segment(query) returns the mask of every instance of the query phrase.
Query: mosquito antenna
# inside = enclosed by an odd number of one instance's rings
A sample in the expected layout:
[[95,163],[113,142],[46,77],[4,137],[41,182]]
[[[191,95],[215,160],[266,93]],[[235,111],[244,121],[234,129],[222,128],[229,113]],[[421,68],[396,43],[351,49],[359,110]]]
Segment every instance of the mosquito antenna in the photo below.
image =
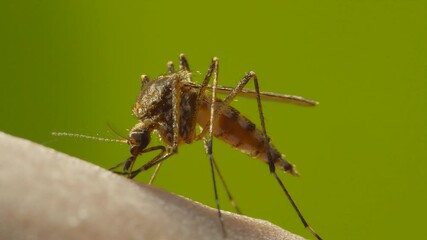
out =
[[93,140],[95,140],[107,142],[127,143],[127,140],[117,139],[112,139],[99,137],[91,136],[81,134],[62,132],[52,132],[52,135],[55,136],[62,136],[79,138],[83,138]]
[[123,139],[128,139],[128,138],[124,136],[120,133],[114,128],[112,126],[108,121],[107,124],[108,127],[114,134]]

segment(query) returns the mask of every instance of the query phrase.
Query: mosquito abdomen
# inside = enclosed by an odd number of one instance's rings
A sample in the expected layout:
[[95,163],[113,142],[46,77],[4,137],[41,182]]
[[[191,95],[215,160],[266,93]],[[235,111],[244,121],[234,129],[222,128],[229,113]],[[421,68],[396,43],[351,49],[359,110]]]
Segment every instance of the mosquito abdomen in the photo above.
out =
[[[244,153],[254,158],[259,159],[268,164],[268,159],[266,145],[267,140],[262,131],[257,128],[255,124],[244,116],[237,110],[230,106],[226,106],[219,115],[214,122],[213,129],[213,133],[215,137],[221,140]],[[275,166],[293,175],[297,175],[294,165],[285,160],[284,158],[270,142],[269,144],[272,158],[274,162]],[[199,109],[198,118],[198,122],[201,126],[205,126],[209,120],[210,112],[210,99],[205,98]],[[223,103],[221,100],[217,99],[215,103],[215,108],[217,109],[221,107]]]

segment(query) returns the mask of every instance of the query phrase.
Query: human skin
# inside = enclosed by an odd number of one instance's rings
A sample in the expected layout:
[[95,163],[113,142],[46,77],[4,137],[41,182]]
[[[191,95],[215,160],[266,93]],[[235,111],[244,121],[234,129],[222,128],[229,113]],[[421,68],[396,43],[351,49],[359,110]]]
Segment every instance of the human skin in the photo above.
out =
[[226,236],[223,235],[216,210],[191,200],[168,192],[159,188],[136,182],[110,172],[92,164],[38,144],[0,132],[0,239],[92,239],[200,239],[274,239],[297,240],[304,239],[266,221],[227,212],[223,212]]

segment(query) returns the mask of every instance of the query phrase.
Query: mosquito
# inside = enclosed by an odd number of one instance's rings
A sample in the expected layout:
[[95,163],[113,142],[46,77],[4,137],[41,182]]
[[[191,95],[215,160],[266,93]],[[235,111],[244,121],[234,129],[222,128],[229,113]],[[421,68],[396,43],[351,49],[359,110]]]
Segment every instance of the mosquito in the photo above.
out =
[[[250,156],[268,164],[270,172],[275,178],[287,197],[303,224],[317,239],[322,239],[306,221],[276,172],[276,167],[292,175],[298,175],[294,165],[287,161],[272,144],[267,133],[261,99],[290,103],[305,106],[316,106],[318,102],[297,96],[272,93],[268,92],[260,92],[256,73],[251,71],[242,78],[235,87],[227,87],[218,85],[219,58],[213,58],[202,83],[198,84],[192,81],[192,73],[185,55],[181,54],[179,58],[180,62],[178,71],[176,71],[172,62],[168,62],[168,73],[151,80],[145,75],[141,75],[141,89],[132,113],[140,120],[130,131],[127,142],[130,146],[131,157],[109,170],[114,170],[123,165],[123,171],[117,173],[133,178],[141,172],[158,165],[150,181],[152,183],[163,161],[177,153],[180,144],[190,144],[195,141],[203,140],[206,152],[209,159],[217,210],[222,230],[225,236],[225,230],[219,202],[215,174],[216,170],[225,188],[230,199],[234,203],[217,165],[214,160],[212,139],[215,137]],[[238,96],[256,98],[261,128],[257,128],[254,123],[241,114],[229,104]],[[160,151],[155,157],[137,169],[132,169],[138,156],[151,151]],[[157,133],[164,145],[148,147],[153,133]],[[246,85],[252,79],[254,83],[255,90],[245,89]],[[217,93],[226,94],[225,99],[217,98]]]
[[[131,157],[108,170],[110,170],[132,179],[141,172],[157,166],[148,184],[153,182],[163,161],[178,152],[178,146],[185,143],[190,144],[195,141],[203,140],[204,146],[209,159],[217,210],[223,235],[226,236],[223,220],[218,197],[215,173],[216,171],[231,203],[238,213],[241,213],[234,200],[214,159],[212,141],[214,137],[230,145],[234,148],[252,157],[260,160],[268,164],[270,172],[275,178],[305,227],[318,239],[322,239],[307,222],[276,172],[276,167],[292,175],[298,175],[294,165],[287,161],[284,157],[272,144],[267,134],[261,99],[289,103],[304,106],[316,106],[318,102],[297,96],[260,91],[256,74],[252,71],[246,74],[235,87],[227,87],[218,85],[218,77],[219,61],[217,57],[213,58],[202,83],[198,84],[192,81],[192,73],[185,55],[179,55],[180,64],[177,72],[172,62],[168,62],[168,72],[150,81],[147,75],[141,75],[141,90],[132,112],[140,121],[131,129],[127,140],[118,140],[61,132],[54,132],[53,135],[85,138],[111,142],[126,142],[130,147]],[[238,96],[252,98],[256,98],[261,130],[257,126],[229,104]],[[138,156],[153,151],[160,151],[157,155],[138,169],[133,171],[134,164]],[[156,131],[164,145],[148,147],[151,140],[151,135]],[[244,88],[251,79],[254,83],[255,90]],[[224,100],[217,98],[216,93],[228,95]],[[113,171],[122,166],[123,171]],[[209,85],[212,79],[214,84]]]

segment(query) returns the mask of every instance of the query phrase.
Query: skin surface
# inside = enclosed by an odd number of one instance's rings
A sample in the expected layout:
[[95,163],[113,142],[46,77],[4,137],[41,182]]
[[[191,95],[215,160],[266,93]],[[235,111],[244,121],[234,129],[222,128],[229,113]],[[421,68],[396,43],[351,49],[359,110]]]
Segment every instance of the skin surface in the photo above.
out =
[[[14,137],[0,132],[0,239],[147,239],[224,239],[220,226],[216,210],[211,208],[152,186],[141,184],[117,175],[89,163],[26,140]],[[231,213],[224,212],[224,221],[227,233],[227,239],[303,239],[268,222]]]

